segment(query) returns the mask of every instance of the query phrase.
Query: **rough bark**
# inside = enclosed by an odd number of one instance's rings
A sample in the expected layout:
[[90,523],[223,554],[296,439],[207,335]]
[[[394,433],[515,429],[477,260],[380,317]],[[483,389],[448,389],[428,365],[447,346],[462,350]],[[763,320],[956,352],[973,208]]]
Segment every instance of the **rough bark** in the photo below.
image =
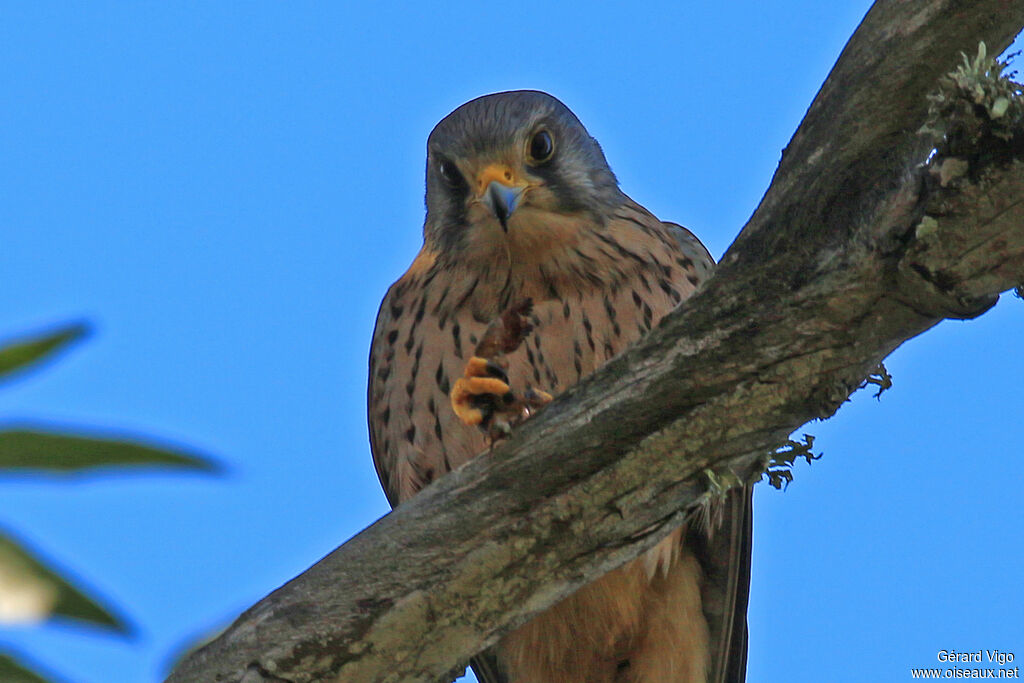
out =
[[1024,281],[1024,154],[1018,140],[984,140],[998,151],[977,150],[956,160],[958,174],[941,174],[942,155],[923,165],[933,142],[918,134],[939,77],[984,39],[993,53],[1004,48],[1024,23],[1024,1],[883,0],[876,3],[853,36],[784,153],[772,185],[710,282],[645,340],[521,426],[511,440],[442,479],[248,610],[225,633],[178,665],[169,681],[435,681],[514,626],[657,542],[708,489],[704,468],[751,471],[795,429],[812,418],[828,417],[892,349],[946,317],[969,318],[988,310],[1000,293]]

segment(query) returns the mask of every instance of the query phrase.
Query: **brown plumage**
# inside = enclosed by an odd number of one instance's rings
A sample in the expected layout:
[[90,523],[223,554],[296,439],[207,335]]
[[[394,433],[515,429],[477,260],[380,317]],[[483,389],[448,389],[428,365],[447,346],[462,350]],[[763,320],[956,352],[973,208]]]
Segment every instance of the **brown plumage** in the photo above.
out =
[[[423,248],[407,272],[389,289],[379,312],[370,354],[369,415],[371,443],[378,474],[393,507],[487,448],[493,423],[513,398],[547,392],[554,396],[586,376],[648,332],[710,274],[714,262],[699,240],[681,226],[662,222],[622,193],[597,144],[566,106],[542,92],[522,91],[486,96],[465,104],[439,123],[428,140],[427,209]],[[730,493],[723,508],[703,518],[723,520],[712,526],[690,523],[641,557],[588,586],[504,638],[497,648],[498,659],[474,663],[484,683],[505,677],[513,683],[741,681],[745,665],[746,594],[749,577],[749,488]],[[500,364],[473,358],[490,324],[510,307],[531,300],[518,344],[493,351]]]

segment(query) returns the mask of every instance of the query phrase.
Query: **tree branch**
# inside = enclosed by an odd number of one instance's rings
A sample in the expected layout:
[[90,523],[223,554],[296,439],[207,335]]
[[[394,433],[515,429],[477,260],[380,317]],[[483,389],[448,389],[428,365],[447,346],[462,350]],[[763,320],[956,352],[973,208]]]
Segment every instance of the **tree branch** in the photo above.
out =
[[1024,23],[1024,1],[883,0],[875,4],[853,36],[786,150],[764,200],[707,285],[636,346],[519,427],[513,439],[435,483],[244,613],[225,633],[177,666],[169,681],[432,681],[463,665],[471,655],[589,581],[636,556],[682,522],[685,510],[707,493],[703,469],[729,467],[743,476],[760,470],[766,454],[809,419],[829,416],[892,349],[946,317],[969,318],[988,310],[999,293],[1024,281],[1024,154],[1016,139],[1004,142],[1001,152],[956,157],[966,170],[952,179],[941,173],[942,154],[921,165],[933,143],[917,134],[939,77],[982,40],[1001,51]]

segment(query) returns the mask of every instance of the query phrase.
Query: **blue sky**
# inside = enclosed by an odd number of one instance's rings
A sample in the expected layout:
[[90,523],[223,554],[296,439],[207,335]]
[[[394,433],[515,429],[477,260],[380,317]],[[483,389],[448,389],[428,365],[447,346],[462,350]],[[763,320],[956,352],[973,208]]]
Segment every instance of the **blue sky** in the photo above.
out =
[[[364,414],[366,355],[379,298],[413,258],[422,237],[424,140],[435,122],[461,103],[486,92],[525,87],[547,90],[566,102],[598,138],[625,191],[661,217],[687,224],[720,257],[761,198],[783,148],[869,3],[788,2],[774,6],[744,1],[725,5],[563,3],[558,5],[270,3],[6,4],[0,21],[0,337],[82,316],[95,323],[96,334],[52,367],[0,389],[0,417],[147,435],[199,448],[229,466],[227,476],[132,474],[60,482],[4,478],[0,525],[16,530],[40,552],[128,613],[138,633],[130,640],[63,625],[0,630],[0,639],[72,682],[157,681],[172,650],[235,615],[389,510],[370,461]],[[1024,614],[1020,397],[1024,302],[1007,296],[994,310],[972,323],[948,323],[899,349],[888,362],[896,386],[878,402],[862,391],[829,423],[807,425],[826,457],[801,467],[785,494],[760,486],[756,498],[749,679],[755,681],[909,680],[909,667],[934,666],[940,649],[1024,651]]]

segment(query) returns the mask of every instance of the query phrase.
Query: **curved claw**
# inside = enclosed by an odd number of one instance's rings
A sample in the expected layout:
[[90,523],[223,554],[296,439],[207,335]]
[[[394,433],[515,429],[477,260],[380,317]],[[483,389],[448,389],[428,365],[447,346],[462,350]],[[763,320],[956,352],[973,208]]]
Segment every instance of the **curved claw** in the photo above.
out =
[[505,405],[514,401],[505,370],[489,359],[474,356],[468,362],[465,371],[465,376],[456,380],[450,393],[450,398],[453,409],[461,421],[466,424],[487,428],[493,415]]
[[508,437],[513,426],[528,418],[534,411],[551,401],[551,395],[528,386],[522,397],[517,397],[510,388],[507,354],[514,352],[534,329],[527,317],[532,312],[532,300],[524,299],[505,310],[491,322],[466,365],[463,377],[456,380],[449,394],[452,407],[458,418],[465,424],[479,427],[493,444],[500,439]]

